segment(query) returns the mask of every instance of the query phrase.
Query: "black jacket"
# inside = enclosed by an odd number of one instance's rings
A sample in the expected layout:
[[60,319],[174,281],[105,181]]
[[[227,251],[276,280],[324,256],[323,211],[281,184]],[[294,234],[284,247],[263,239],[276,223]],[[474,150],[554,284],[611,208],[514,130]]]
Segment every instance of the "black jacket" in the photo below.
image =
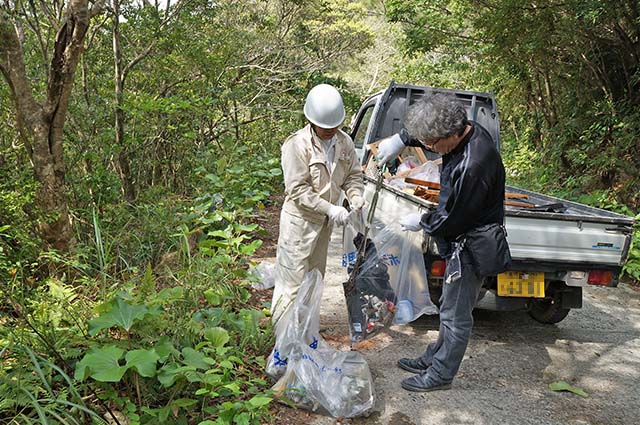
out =
[[446,242],[451,242],[461,235],[473,229],[489,223],[503,224],[504,214],[505,170],[498,150],[490,134],[479,124],[471,122],[472,128],[454,150],[444,155],[441,176],[441,188],[439,202],[436,210],[423,215],[421,223],[427,233],[442,239]]

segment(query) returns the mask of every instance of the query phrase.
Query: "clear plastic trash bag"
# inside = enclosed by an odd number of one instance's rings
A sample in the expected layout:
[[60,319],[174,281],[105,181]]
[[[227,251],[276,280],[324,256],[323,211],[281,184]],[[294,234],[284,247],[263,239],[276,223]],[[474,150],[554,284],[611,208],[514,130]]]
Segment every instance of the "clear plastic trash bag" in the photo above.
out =
[[311,411],[328,414],[337,418],[355,417],[366,413],[374,406],[374,397],[373,382],[367,362],[361,354],[355,351],[340,351],[330,347],[319,334],[319,311],[324,283],[318,270],[313,270],[307,274],[295,300],[276,324],[276,345],[267,362],[267,373],[280,378],[273,387],[275,394],[289,399],[297,406]]
[[397,174],[414,169],[420,165],[421,164],[417,157],[413,156],[409,156],[409,157],[404,158],[400,165],[397,167],[396,174]]
[[414,168],[412,168],[408,176],[416,179],[423,180],[436,183],[440,183],[440,167],[436,161],[428,161]]
[[315,269],[306,274],[294,302],[290,304],[275,325],[274,331],[276,338],[275,345],[267,360],[266,373],[276,379],[280,378],[286,371],[290,355],[295,346],[299,344],[307,345],[315,349],[328,347],[326,343],[319,334],[319,317],[323,286],[322,275]]
[[251,285],[254,289],[262,290],[271,288],[275,286],[275,263],[270,261],[263,261],[251,269],[250,269],[249,273],[253,276],[259,281],[255,282],[252,282]]
[[337,418],[347,418],[359,416],[368,413],[374,405],[374,393],[371,374],[367,363],[362,354],[356,351],[341,351],[330,348],[314,350],[308,346],[301,344],[293,352],[291,359],[291,364],[284,376],[274,385],[273,390],[277,393],[282,393],[299,407],[316,412],[328,414]]
[[[360,299],[357,303],[361,306],[362,314],[358,316],[352,312],[360,308],[348,304],[351,322],[352,339],[361,340],[381,326],[389,324],[390,320],[384,318],[387,309],[396,314],[394,323],[405,323],[415,320],[423,314],[438,314],[438,310],[431,300],[422,250],[422,232],[405,232],[395,221],[386,227],[381,221],[374,218],[369,234],[365,258],[356,275],[356,286],[360,294]],[[366,210],[362,215],[356,214],[351,215],[349,225],[345,226],[343,237],[343,253],[342,265],[350,275],[356,261],[357,249],[361,242],[364,226],[362,217]],[[397,307],[401,308],[401,314],[397,314]]]

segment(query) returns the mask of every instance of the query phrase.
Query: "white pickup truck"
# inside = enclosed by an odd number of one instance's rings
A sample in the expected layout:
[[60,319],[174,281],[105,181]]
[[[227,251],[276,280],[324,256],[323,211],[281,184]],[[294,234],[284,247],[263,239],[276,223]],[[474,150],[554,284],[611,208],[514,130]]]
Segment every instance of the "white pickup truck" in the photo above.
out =
[[[573,202],[513,187],[507,185],[506,192],[526,197],[529,208],[505,206],[505,221],[513,263],[510,271],[486,279],[476,308],[505,311],[527,310],[534,319],[543,323],[556,323],[564,319],[571,309],[582,308],[582,287],[589,285],[615,287],[629,251],[632,235],[633,218]],[[439,89],[392,83],[388,89],[369,97],[361,106],[351,125],[351,135],[365,166],[371,154],[368,144],[397,133],[403,127],[403,118],[408,106],[430,91],[452,93],[466,105],[469,118],[486,128],[500,148],[499,119],[493,94],[466,91]],[[384,183],[379,193],[375,217],[383,222],[395,221],[400,216],[434,208],[434,204],[390,185]],[[431,297],[435,303],[439,299],[443,282],[444,264],[433,241],[425,233],[423,246],[424,258]],[[366,198],[370,201],[375,190],[375,181],[365,175]],[[438,155],[424,150],[427,159],[436,160]]]

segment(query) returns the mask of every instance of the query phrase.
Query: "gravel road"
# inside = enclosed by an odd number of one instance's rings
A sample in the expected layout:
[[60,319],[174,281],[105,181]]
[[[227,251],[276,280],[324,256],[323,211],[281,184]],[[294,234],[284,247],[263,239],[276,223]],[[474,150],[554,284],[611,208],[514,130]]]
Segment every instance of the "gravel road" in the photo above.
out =
[[[400,381],[411,374],[395,367],[396,358],[414,356],[422,352],[427,343],[437,338],[438,317],[425,316],[410,324],[390,327],[388,331],[375,336],[360,349],[368,362],[375,381],[376,401],[375,411],[368,417],[342,421],[354,424],[605,424],[640,424],[640,293],[628,285],[622,284],[617,288],[585,288],[583,308],[572,311],[566,319],[557,325],[541,325],[524,312],[498,313],[476,309],[474,331],[461,368],[451,390],[428,393],[410,393],[400,388]],[[321,331],[333,346],[348,350],[347,314],[341,285],[347,274],[340,266],[341,250],[340,233],[335,231],[331,243],[321,315]],[[590,396],[584,398],[569,392],[553,392],[548,389],[549,383],[562,380],[585,390]],[[301,423],[319,425],[336,423],[336,419],[299,412]]]

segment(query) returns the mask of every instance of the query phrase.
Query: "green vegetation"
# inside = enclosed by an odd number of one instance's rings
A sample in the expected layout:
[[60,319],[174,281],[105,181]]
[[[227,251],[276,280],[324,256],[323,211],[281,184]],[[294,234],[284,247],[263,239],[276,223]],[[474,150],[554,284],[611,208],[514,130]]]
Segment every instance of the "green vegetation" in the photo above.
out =
[[[87,48],[75,68],[60,51],[73,48],[69,40],[59,40],[59,50],[52,49],[56,31],[66,23],[65,2],[56,3],[57,11],[20,1],[4,4],[0,13],[0,51],[17,48],[23,55],[8,63],[1,54],[0,115],[4,124],[0,131],[0,296],[0,393],[0,421],[23,423],[152,423],[255,424],[271,420],[269,385],[264,379],[264,359],[274,343],[267,310],[250,296],[249,259],[260,246],[262,230],[254,223],[255,214],[270,205],[271,194],[282,192],[279,147],[283,139],[303,123],[299,108],[309,88],[323,80],[341,86],[351,109],[360,101],[333,70],[372,41],[372,31],[362,20],[364,6],[341,0],[310,2],[253,2],[181,0],[154,6],[148,2],[112,0],[92,19],[81,42]],[[55,105],[55,114],[34,122],[33,109],[44,111],[48,105]],[[43,128],[55,128],[57,116],[65,120],[64,133],[38,133]],[[46,88],[52,81],[69,94],[68,103]],[[87,6],[86,0],[75,0],[75,12]],[[16,27],[24,28],[23,37],[11,37]],[[23,59],[27,75],[13,65]],[[32,100],[31,109],[14,99]],[[76,69],[70,80],[63,73]],[[80,25],[86,17],[75,15]]]
[[[400,28],[403,35],[398,47],[405,53],[405,61],[392,75],[398,80],[435,86],[494,92],[498,101],[501,123],[502,152],[508,171],[508,183],[637,217],[640,210],[640,162],[637,154],[640,125],[640,27],[638,2],[633,0],[599,1],[574,0],[541,4],[525,0],[480,1],[452,0],[447,2],[386,0],[387,17]],[[633,248],[625,270],[628,276],[638,281],[640,235],[636,229]]]
[[[271,422],[269,385],[261,372],[273,339],[265,308],[251,295],[247,270],[263,233],[254,219],[282,189],[278,146],[303,123],[300,107],[309,88],[326,81],[339,87],[352,114],[365,96],[383,88],[391,81],[495,92],[501,113],[503,151],[511,183],[638,217],[640,185],[637,136],[640,132],[639,12],[636,1],[573,1],[540,5],[526,1],[475,2],[314,0],[309,2],[274,0],[256,2],[183,0],[162,3],[109,0],[91,18],[86,33],[76,31],[84,51],[73,50],[72,38],[55,40],[67,17],[65,3],[73,3],[77,12],[94,4],[84,0],[46,4],[16,0],[0,5],[0,278],[0,423],[155,423],[246,424]],[[634,245],[624,270],[627,276],[640,281],[640,231],[636,230]],[[89,17],[75,14],[79,27]]]
[[[257,225],[249,223],[254,210],[266,204],[280,174],[276,160],[262,160],[255,164],[255,175],[247,176],[230,173],[219,182],[214,174],[202,174],[213,195],[191,200],[173,197],[160,204],[122,205],[102,213],[93,212],[93,219],[87,223],[86,242],[78,242],[76,251],[64,256],[50,251],[32,261],[51,271],[41,278],[18,263],[3,263],[9,284],[2,288],[3,310],[0,329],[3,363],[0,387],[4,397],[0,405],[1,417],[22,423],[51,421],[63,423],[90,422],[101,423],[109,411],[130,423],[185,423],[212,418],[221,423],[257,423],[269,416],[268,407],[271,400],[263,377],[264,357],[274,343],[268,319],[260,307],[250,303],[246,261],[260,245]],[[258,190],[246,192],[247,184]],[[224,183],[225,193],[217,192]]]

